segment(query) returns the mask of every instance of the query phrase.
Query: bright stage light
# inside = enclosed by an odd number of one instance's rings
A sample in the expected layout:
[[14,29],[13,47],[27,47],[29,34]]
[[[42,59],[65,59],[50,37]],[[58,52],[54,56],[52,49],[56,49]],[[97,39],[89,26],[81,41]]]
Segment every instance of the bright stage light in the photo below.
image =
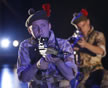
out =
[[18,47],[19,43],[19,41],[18,40],[14,40],[13,42],[13,46],[16,47]]
[[4,48],[8,48],[10,43],[11,42],[7,39],[3,39],[2,41],[1,39],[1,47]]

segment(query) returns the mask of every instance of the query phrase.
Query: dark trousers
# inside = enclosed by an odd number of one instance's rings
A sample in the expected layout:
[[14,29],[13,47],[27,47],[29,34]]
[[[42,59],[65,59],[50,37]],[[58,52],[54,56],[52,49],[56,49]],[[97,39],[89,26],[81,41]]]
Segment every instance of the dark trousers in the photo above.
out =
[[97,70],[93,72],[91,72],[89,77],[85,83],[85,87],[88,88],[100,88],[101,83],[104,73],[104,71],[102,70]]

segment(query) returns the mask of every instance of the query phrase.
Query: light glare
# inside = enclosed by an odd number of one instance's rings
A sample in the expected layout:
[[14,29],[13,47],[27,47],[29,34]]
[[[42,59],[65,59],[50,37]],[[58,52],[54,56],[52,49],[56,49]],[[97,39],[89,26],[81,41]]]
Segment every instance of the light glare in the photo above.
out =
[[6,48],[9,47],[10,41],[7,39],[3,39],[1,42],[1,46],[2,48]]
[[16,47],[20,44],[19,43],[18,40],[14,40],[13,42],[13,46]]

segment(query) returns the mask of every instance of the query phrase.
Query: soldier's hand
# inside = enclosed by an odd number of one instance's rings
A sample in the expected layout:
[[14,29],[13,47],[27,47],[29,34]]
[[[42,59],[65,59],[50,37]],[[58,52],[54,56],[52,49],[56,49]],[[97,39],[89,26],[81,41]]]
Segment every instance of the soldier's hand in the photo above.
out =
[[84,38],[80,38],[82,39],[78,41],[78,45],[82,48],[85,48],[87,43]]
[[41,58],[36,64],[36,66],[40,69],[44,69],[42,70],[48,69],[48,66],[49,62],[47,62],[43,59],[45,58]]
[[79,51],[79,48],[77,47],[72,48],[75,50],[73,51]]

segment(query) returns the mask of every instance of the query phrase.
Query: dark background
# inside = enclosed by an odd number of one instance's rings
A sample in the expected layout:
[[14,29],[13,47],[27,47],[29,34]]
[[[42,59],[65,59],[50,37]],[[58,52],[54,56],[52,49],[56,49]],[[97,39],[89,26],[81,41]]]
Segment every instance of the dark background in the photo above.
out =
[[[50,21],[52,24],[52,28],[54,31],[56,36],[59,37],[63,38],[67,38],[73,34],[74,28],[70,23],[71,20],[74,12],[78,12],[83,8],[87,9],[89,16],[91,20],[91,24],[97,29],[105,34],[106,42],[106,48],[108,48],[107,44],[108,40],[108,36],[107,31],[108,33],[107,24],[108,26],[107,19],[108,15],[107,14],[108,9],[107,8],[107,2],[106,2],[103,0],[98,1],[94,0],[73,0],[0,0],[0,39],[4,37],[8,37],[12,40],[18,39],[20,42],[29,37],[31,37],[30,36],[26,29],[25,24],[26,18],[28,17],[28,13],[27,13],[29,8],[35,8],[33,9],[38,10],[42,9],[42,4],[46,3],[50,3],[51,5],[51,12]],[[15,47],[11,46],[7,49],[4,49],[0,48],[0,64],[16,64],[18,48],[13,48]],[[108,64],[108,56],[107,56],[102,59],[102,62],[105,68],[107,69],[108,67],[107,62]]]

